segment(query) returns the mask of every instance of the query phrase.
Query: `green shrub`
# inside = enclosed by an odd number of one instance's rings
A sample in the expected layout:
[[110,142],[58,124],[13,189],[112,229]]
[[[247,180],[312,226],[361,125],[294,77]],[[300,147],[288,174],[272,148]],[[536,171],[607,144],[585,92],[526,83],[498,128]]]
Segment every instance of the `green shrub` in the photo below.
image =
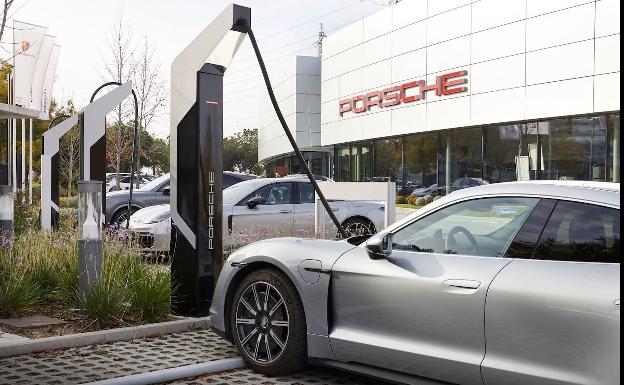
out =
[[93,321],[98,328],[118,325],[123,321],[125,310],[125,297],[123,288],[119,287],[111,280],[103,278],[97,283],[88,289],[83,298],[77,293],[80,304],[88,318]]
[[417,197],[413,195],[409,195],[407,198],[407,203],[410,205],[416,205],[416,203]]
[[442,198],[442,196],[435,196],[433,199],[433,201],[436,201]]
[[[169,271],[158,270],[150,272],[146,267],[142,273],[136,276],[131,286],[131,298],[130,302],[131,310],[138,318],[145,322],[151,322],[166,318],[169,314],[171,309],[171,283]],[[135,273],[140,271],[138,269]]]
[[426,201],[425,205],[430,203],[433,202],[433,197],[432,195],[428,195],[424,197],[425,199],[425,203]]
[[425,202],[427,202],[425,197],[418,197],[415,202],[415,205],[418,206],[424,206],[428,203]]
[[400,195],[396,196],[396,204],[406,204],[407,202],[407,200],[405,196],[401,196]]
[[35,305],[38,299],[37,295],[38,289],[35,283],[29,277],[27,273],[16,266],[16,267],[5,270],[0,277],[0,315],[5,316],[14,316],[20,311]]

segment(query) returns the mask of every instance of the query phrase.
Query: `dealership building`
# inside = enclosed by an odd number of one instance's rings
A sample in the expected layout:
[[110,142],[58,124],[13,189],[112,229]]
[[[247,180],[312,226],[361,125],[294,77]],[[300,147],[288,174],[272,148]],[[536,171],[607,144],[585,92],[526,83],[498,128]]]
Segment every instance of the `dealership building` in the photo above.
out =
[[[479,0],[404,0],[346,27],[323,40],[322,60],[310,57],[294,57],[273,73],[278,77],[276,91],[292,132],[314,173],[326,175],[337,181],[395,181],[402,195],[421,186],[437,185],[443,189],[461,180],[497,182],[535,179],[585,180],[619,182],[620,162],[620,0]],[[267,176],[301,173],[300,167],[272,110],[267,106],[259,124],[259,159],[266,166]]]

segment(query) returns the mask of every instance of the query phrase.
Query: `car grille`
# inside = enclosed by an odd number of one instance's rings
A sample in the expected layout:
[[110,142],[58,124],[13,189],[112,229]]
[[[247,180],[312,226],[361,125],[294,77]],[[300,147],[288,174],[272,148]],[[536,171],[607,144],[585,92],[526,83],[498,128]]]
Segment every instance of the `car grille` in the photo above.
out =
[[134,235],[134,239],[140,247],[145,249],[149,249],[153,248],[154,244],[154,238],[153,234],[147,233],[139,233]]

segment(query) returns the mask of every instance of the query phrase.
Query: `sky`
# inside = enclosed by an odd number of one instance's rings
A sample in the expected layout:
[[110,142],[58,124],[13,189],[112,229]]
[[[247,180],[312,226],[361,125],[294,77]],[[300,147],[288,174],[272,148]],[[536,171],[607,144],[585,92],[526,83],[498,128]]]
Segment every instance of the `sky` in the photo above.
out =
[[[13,19],[49,27],[48,34],[55,36],[62,47],[53,92],[54,98],[62,102],[72,98],[77,106],[82,107],[87,103],[94,89],[104,82],[104,63],[108,57],[107,40],[113,26],[121,18],[130,28],[137,43],[145,36],[153,43],[155,51],[154,61],[160,64],[168,97],[170,65],[173,59],[230,1],[217,0],[15,0],[6,26],[12,26]],[[316,42],[321,22],[328,34],[381,9],[383,0],[245,0],[238,3],[252,8],[252,26],[270,74],[272,65],[295,55],[317,56]],[[244,129],[258,127],[260,99],[267,96],[249,39],[245,40],[224,77],[224,137]],[[169,136],[169,108],[167,104],[147,129],[162,138]],[[8,28],[3,39],[3,47],[11,48],[12,31]],[[0,51],[0,57],[10,57],[5,51]]]

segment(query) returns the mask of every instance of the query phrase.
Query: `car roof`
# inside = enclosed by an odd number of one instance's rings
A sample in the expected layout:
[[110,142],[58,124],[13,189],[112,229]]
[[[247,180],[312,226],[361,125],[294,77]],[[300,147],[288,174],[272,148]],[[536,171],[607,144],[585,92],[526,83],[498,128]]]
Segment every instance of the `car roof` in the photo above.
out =
[[504,195],[517,194],[523,196],[533,196],[548,197],[556,199],[566,199],[570,200],[592,202],[620,207],[620,184],[608,182],[576,181],[542,180],[540,181],[529,181],[497,183],[459,190],[449,194],[454,199],[466,197],[485,195]]

